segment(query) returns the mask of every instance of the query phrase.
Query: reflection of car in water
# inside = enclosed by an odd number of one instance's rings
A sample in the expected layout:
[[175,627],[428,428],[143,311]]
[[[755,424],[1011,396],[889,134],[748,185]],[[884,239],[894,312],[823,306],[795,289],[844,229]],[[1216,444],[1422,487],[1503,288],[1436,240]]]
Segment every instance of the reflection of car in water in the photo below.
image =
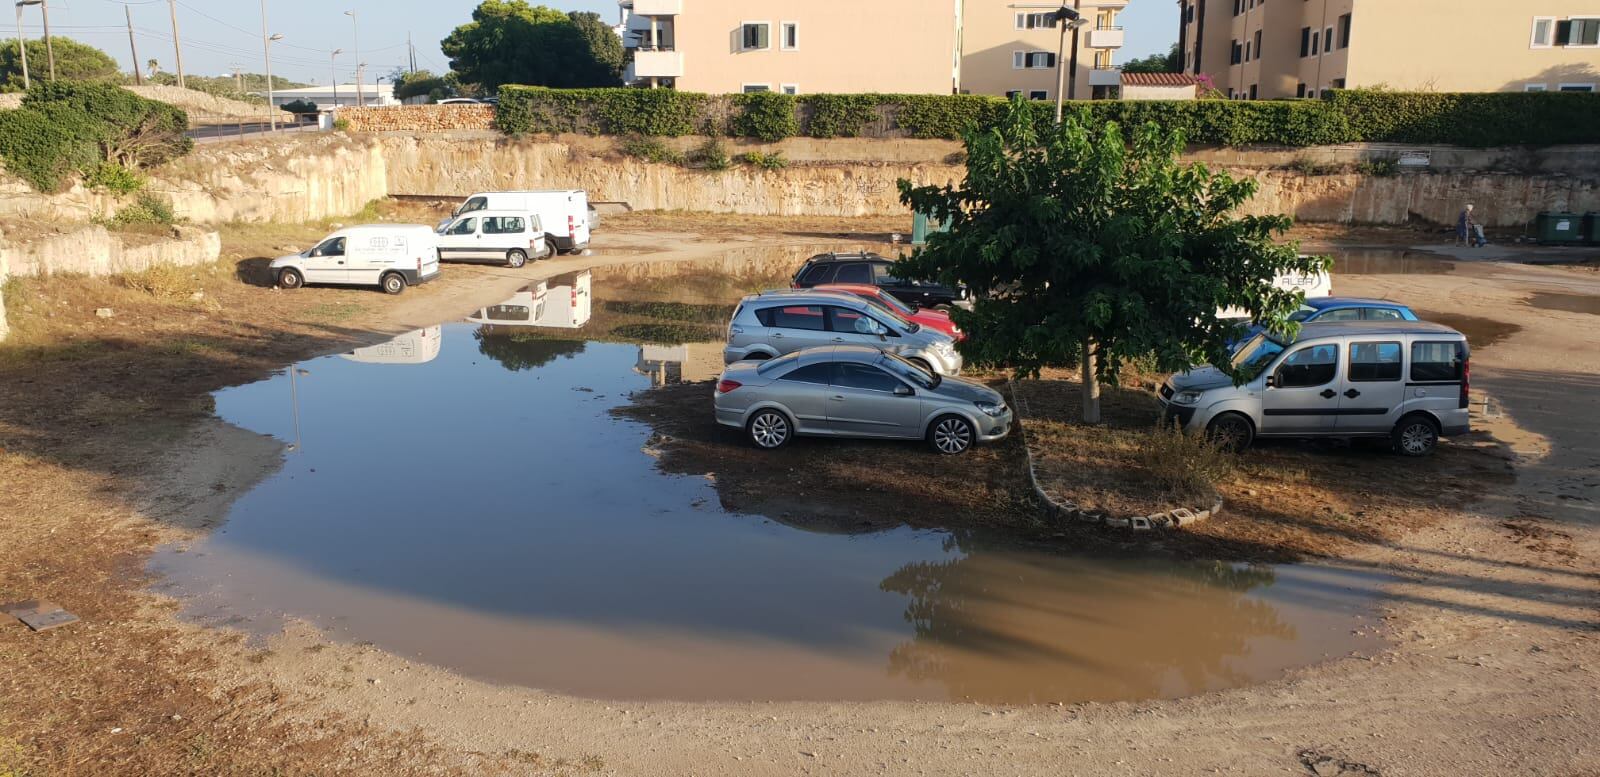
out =
[[349,361],[376,364],[421,364],[430,362],[438,356],[442,348],[441,326],[434,326],[410,332],[383,343],[356,349],[340,356]]
[[544,281],[525,288],[511,298],[499,304],[484,308],[465,319],[470,323],[490,325],[519,326],[536,326],[543,313],[547,294],[547,287]]
[[638,373],[650,376],[653,385],[657,386],[680,383],[707,381],[717,378],[724,369],[722,343],[718,342],[690,343],[673,346],[644,344],[639,347],[639,356],[634,369]]

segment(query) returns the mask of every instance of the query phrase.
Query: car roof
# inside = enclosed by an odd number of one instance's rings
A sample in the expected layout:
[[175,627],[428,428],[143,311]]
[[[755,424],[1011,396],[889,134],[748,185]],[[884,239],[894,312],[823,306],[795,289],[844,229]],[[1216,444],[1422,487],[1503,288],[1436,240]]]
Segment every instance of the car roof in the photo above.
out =
[[825,263],[851,261],[892,262],[893,260],[873,252],[865,252],[843,253],[832,252],[813,256],[808,261],[814,263]]
[[794,304],[798,302],[823,302],[834,303],[845,302],[865,307],[867,303],[859,297],[848,292],[810,289],[772,289],[745,297],[744,302],[758,302],[764,300],[769,300],[786,304]]
[[1372,298],[1346,297],[1328,296],[1330,297],[1309,298],[1303,301],[1305,305],[1318,309],[1325,309],[1350,306],[1369,306],[1403,308],[1409,307],[1401,303],[1387,300]]
[[461,214],[460,218],[479,217],[487,215],[508,215],[525,216],[530,215],[530,211],[525,209],[505,208],[488,208],[479,210],[466,212]]
[[868,284],[842,284],[834,283],[832,284],[820,284],[812,288],[819,291],[845,291],[853,294],[858,293],[864,293],[876,296],[883,293],[878,287]]
[[1465,338],[1459,331],[1445,325],[1424,321],[1359,321],[1357,322],[1312,322],[1302,326],[1294,342],[1328,337],[1351,336],[1404,335],[1439,335]]
[[391,232],[399,230],[409,230],[413,229],[422,230],[432,233],[435,229],[426,225],[397,223],[395,224],[378,224],[354,225],[342,228],[336,231],[333,235],[361,232],[370,232],[374,231]]

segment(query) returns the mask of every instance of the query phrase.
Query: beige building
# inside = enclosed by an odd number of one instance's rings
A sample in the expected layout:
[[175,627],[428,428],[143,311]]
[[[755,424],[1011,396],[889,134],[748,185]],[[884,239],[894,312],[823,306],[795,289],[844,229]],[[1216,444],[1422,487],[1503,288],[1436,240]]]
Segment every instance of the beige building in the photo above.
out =
[[[794,94],[826,93],[1021,94],[1038,99],[1054,99],[1058,90],[1056,63],[1062,36],[1045,17],[1061,3],[994,0],[620,0],[623,39],[633,54],[625,78],[631,84],[710,93],[777,91]],[[1130,0],[1075,0],[1086,23],[1077,32],[1077,67],[1071,71],[1069,95],[1082,99],[1104,95],[1120,81],[1113,57],[1124,41],[1116,15]]]
[[1402,91],[1600,91],[1600,0],[1273,0],[1178,0],[1185,72],[1210,77],[1218,90],[1235,99],[1316,97],[1328,89],[1384,86]]

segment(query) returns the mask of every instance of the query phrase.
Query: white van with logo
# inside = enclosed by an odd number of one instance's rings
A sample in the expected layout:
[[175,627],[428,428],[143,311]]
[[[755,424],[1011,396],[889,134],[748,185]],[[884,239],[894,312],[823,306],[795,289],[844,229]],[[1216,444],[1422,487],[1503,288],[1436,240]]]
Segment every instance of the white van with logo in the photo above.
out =
[[[1332,296],[1333,292],[1331,275],[1327,273],[1308,273],[1286,272],[1277,276],[1273,284],[1276,288],[1287,291],[1298,291],[1303,293],[1305,299],[1311,299]],[[1218,311],[1218,318],[1244,320],[1249,318],[1248,313],[1242,309],[1234,308],[1225,308]]]
[[512,268],[522,268],[530,258],[543,259],[555,253],[547,241],[539,215],[527,211],[495,210],[481,210],[458,216],[440,228],[438,234],[440,259],[446,261],[485,261],[503,263]]
[[386,224],[350,227],[334,232],[306,251],[273,260],[269,265],[279,288],[295,289],[307,284],[380,286],[387,294],[399,294],[409,287],[436,278],[440,271],[437,235],[425,225]]
[[568,253],[582,250],[589,245],[591,232],[587,192],[580,190],[524,190],[517,191],[483,192],[472,194],[455,209],[450,220],[477,211],[525,211],[538,214],[546,233],[546,239],[557,252]]

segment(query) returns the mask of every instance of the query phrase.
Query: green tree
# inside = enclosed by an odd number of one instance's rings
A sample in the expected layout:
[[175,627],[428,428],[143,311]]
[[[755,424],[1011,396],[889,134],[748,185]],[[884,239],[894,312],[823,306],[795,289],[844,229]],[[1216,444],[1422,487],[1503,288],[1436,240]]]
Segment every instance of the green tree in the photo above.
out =
[[973,364],[1011,368],[1022,374],[1036,374],[1041,367],[1079,363],[1084,369],[1084,419],[1099,422],[1098,384],[1115,383],[1126,360],[1152,356],[1159,369],[1176,370],[1207,361],[1231,372],[1227,342],[1235,329],[1217,317],[1219,308],[1240,307],[1257,321],[1283,328],[1302,298],[1273,286],[1279,273],[1325,271],[1327,259],[1300,256],[1296,246],[1275,241],[1292,223],[1287,216],[1234,216],[1236,209],[1256,194],[1256,182],[1178,162],[1185,137],[1151,123],[1135,129],[1129,143],[1115,122],[1093,122],[1075,112],[1059,124],[1040,122],[1027,103],[1017,98],[994,128],[966,134],[967,176],[959,186],[919,187],[900,181],[901,201],[951,225],[950,232],[931,235],[929,244],[895,266],[900,276],[967,284],[978,294],[973,311],[955,311],[956,319],[971,336],[960,345]]
[[[69,38],[53,37],[52,44],[54,51],[56,78],[64,80],[80,80],[120,83],[126,79],[115,60],[103,51]],[[0,41],[0,92],[18,92],[24,89],[20,50],[16,39]],[[49,59],[44,41],[29,39],[27,43],[29,74],[35,83],[49,79]]]
[[1174,43],[1167,54],[1152,54],[1146,57],[1135,59],[1124,64],[1121,68],[1123,72],[1132,73],[1171,73],[1182,72],[1182,53],[1178,44]]
[[448,95],[451,90],[444,79],[427,70],[419,70],[411,73],[399,72],[392,77],[395,98],[403,101],[412,97],[425,96],[432,100],[436,100]]
[[624,66],[624,50],[621,39],[596,12],[570,12],[568,16],[581,42],[580,55],[576,65],[589,71],[576,74],[584,86],[617,86],[621,84],[621,77]]
[[97,145],[102,160],[134,169],[159,165],[188,152],[193,143],[185,134],[189,127],[186,113],[169,104],[143,98],[117,85],[89,82],[57,81],[34,84],[23,100],[21,108],[42,112],[85,142]]
[[[475,85],[483,92],[491,92],[508,83],[567,88],[618,86],[620,69],[620,41],[614,53],[604,47],[596,25],[600,18],[592,14],[568,14],[542,5],[533,7],[524,0],[484,0],[473,12],[472,21],[455,29],[441,43],[442,51],[449,57],[452,70],[461,83]],[[602,25],[598,26],[614,39],[615,35]]]

